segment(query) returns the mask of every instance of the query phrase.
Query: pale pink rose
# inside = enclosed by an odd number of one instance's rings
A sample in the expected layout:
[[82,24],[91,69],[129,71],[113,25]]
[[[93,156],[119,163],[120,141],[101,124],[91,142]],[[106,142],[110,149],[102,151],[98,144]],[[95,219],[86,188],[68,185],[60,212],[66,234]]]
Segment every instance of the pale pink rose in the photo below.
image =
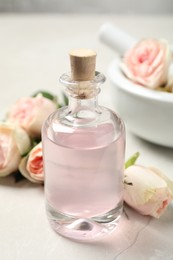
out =
[[22,155],[24,154],[29,150],[30,146],[30,140],[28,135],[22,128],[16,127],[13,124],[1,122],[0,125],[0,176],[6,176],[17,170]]
[[168,205],[173,198],[173,185],[172,181],[158,171],[159,170],[144,167],[142,166],[135,165],[128,167],[125,171],[124,197],[124,201],[130,206],[136,210],[140,213],[144,215],[150,215],[158,219],[165,211]]
[[31,181],[37,183],[43,183],[44,181],[43,161],[42,147],[42,143],[40,143],[34,147],[27,156],[22,159],[20,164],[19,167],[21,174]]
[[45,98],[40,94],[39,94],[35,97],[24,97],[17,101],[15,105],[12,107],[7,115],[7,121],[10,121],[23,128],[27,131],[30,136],[40,136],[41,132],[42,125],[44,121],[52,112],[56,110],[56,104],[52,101],[46,98]]
[[167,83],[169,67],[171,62],[171,52],[167,42],[164,40],[147,39],[140,41],[131,49],[125,54],[121,67],[123,71],[127,77],[135,82],[140,84],[146,87],[154,89],[163,85]]

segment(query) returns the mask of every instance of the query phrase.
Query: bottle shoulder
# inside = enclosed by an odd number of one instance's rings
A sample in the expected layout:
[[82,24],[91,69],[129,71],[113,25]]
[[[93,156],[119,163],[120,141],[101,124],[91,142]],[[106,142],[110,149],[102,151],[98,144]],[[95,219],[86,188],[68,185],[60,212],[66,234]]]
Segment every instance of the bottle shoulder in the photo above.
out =
[[91,146],[91,142],[94,145],[98,145],[103,146],[116,140],[120,138],[125,135],[125,131],[123,122],[117,114],[108,108],[100,106],[94,111],[94,115],[86,116],[86,110],[83,114],[75,115],[71,115],[68,107],[64,107],[59,109],[55,112],[51,114],[45,123],[43,130],[45,135],[54,142],[68,145],[69,142],[74,142],[75,146],[80,138],[80,143],[81,147],[84,143],[86,148],[86,143]]
[[92,127],[92,126],[107,123],[111,124],[117,127],[124,128],[124,124],[122,120],[119,115],[110,109],[106,107],[102,106],[99,106],[93,110],[93,109],[88,108],[84,107],[82,109],[71,112],[68,106],[63,106],[65,107],[60,108],[51,114],[46,121],[46,126],[49,127],[53,124],[64,124],[68,126],[73,126],[81,128],[85,127],[88,128]]

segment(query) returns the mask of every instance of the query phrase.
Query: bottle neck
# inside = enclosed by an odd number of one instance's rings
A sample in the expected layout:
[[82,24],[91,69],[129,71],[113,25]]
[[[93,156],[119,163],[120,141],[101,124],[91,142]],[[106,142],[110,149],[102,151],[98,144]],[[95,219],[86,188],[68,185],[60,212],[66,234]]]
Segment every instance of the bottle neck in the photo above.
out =
[[95,72],[95,76],[92,80],[88,81],[74,81],[69,74],[63,74],[60,78],[60,83],[62,83],[66,88],[65,90],[68,96],[71,96],[78,99],[91,99],[98,95],[100,91],[100,85],[104,83],[106,79],[104,75],[98,72]]
[[68,95],[69,100],[69,104],[68,105],[69,111],[73,112],[74,114],[74,112],[79,110],[80,109],[84,109],[88,108],[92,111],[97,110],[98,106],[98,97],[97,95],[87,99],[82,99],[78,98]]
[[94,77],[93,80],[87,81],[74,81],[71,77],[71,76],[67,74],[63,74],[60,78],[60,82],[65,86],[65,91],[69,98],[69,112],[78,113],[79,110],[84,110],[82,111],[88,110],[93,111],[97,111],[98,105],[98,95],[100,92],[100,85],[105,82],[106,79],[104,75],[98,72],[96,72]]

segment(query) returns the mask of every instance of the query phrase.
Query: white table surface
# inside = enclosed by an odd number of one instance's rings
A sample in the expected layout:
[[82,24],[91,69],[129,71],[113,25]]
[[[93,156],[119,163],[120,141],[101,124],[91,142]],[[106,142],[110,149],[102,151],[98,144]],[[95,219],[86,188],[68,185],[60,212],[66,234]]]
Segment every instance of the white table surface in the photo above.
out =
[[[69,71],[68,53],[70,49],[81,47],[94,48],[98,52],[97,65],[97,70],[102,71],[106,76],[109,63],[117,54],[99,42],[98,37],[98,29],[105,22],[109,21],[121,27],[136,37],[161,37],[166,38],[173,43],[173,17],[165,16],[141,16],[143,17],[108,15],[109,16],[90,15],[34,15],[0,15],[0,113],[1,119],[11,104],[19,98],[32,93],[40,89],[46,89],[58,94],[60,90],[58,80],[62,73]],[[58,235],[50,228],[46,218],[44,206],[44,191],[42,186],[34,185],[27,181],[23,181],[15,184],[12,177],[0,179],[0,260],[76,260],[113,260],[117,259],[130,260],[156,259],[173,260],[173,205],[170,205],[166,213],[158,220],[142,216],[130,209],[126,209],[129,219],[124,216],[115,232],[104,240],[88,244],[77,243],[64,238]],[[139,163],[146,165],[152,165],[159,168],[173,179],[173,150],[148,143],[136,137],[127,131],[127,144],[126,157],[138,150],[141,154]],[[109,87],[109,81],[103,86],[100,96],[100,103],[113,109]]]

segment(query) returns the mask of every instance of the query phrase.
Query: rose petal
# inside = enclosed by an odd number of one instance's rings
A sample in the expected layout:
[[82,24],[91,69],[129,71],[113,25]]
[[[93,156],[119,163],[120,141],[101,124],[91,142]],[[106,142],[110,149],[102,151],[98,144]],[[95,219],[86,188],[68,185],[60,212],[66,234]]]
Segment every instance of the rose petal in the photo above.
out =
[[151,169],[140,166],[134,165],[129,167],[125,171],[125,183],[132,183],[132,185],[125,184],[124,191],[124,198],[125,202],[142,214],[145,215],[150,215],[158,218],[165,211],[167,206],[172,199],[173,195],[166,182],[164,178],[163,178],[157,174]]
[[41,135],[41,131],[42,125],[44,121],[50,114],[56,110],[57,105],[52,101],[46,98],[45,98],[40,94],[39,94],[35,97],[24,97],[17,101],[15,105],[12,107],[7,115],[6,120],[15,124],[23,128],[31,136],[36,137]]
[[30,181],[34,183],[38,183],[40,184],[44,182],[40,180],[33,179],[29,172],[28,172],[26,168],[28,157],[28,156],[25,157],[21,159],[23,160],[21,160],[19,165],[19,169],[22,175]]
[[28,156],[28,159],[26,167],[28,172],[30,173],[30,175],[33,179],[40,180],[44,181],[43,162],[42,148],[42,144],[41,142],[35,146],[30,152]]
[[[24,149],[29,149],[30,145],[30,141],[28,136],[26,132],[23,130],[10,123],[5,122],[1,122],[0,125],[0,176],[6,176],[14,172],[18,169],[18,165],[20,161],[21,157],[21,151],[26,150]],[[19,134],[21,134],[20,135],[19,139],[15,137]]]
[[143,40],[137,43],[137,45],[135,46],[125,54],[121,68],[127,77],[133,81],[142,85],[146,87],[153,88],[157,88],[162,85],[166,83],[168,76],[168,72],[171,61],[171,56],[170,49],[167,42],[162,40],[157,40],[151,39],[149,40]]

